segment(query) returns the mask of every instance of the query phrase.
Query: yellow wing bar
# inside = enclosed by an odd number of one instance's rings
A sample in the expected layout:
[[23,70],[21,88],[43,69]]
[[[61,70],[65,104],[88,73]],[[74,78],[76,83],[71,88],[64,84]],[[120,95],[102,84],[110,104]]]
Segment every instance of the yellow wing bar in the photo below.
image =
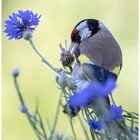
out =
[[90,60],[87,56],[80,54],[78,58],[78,59],[82,65],[83,62],[84,63],[91,61]]
[[[85,63],[90,62],[90,60],[87,56],[80,54],[78,58],[78,59],[81,64]],[[116,74],[117,75],[119,75],[121,68],[121,64],[120,66],[116,66],[112,72]]]
[[116,66],[112,72],[116,74],[117,75],[119,75],[121,68],[121,66]]

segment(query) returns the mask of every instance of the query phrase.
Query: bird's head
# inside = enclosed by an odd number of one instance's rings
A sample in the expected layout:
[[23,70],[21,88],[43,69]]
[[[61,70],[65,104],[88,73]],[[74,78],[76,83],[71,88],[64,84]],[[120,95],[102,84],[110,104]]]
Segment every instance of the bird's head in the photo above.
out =
[[81,21],[74,27],[73,31],[72,29],[71,38],[71,43],[70,47],[69,51],[70,50],[74,47],[80,46],[79,45],[83,40],[92,36],[98,32],[101,28],[103,28],[104,25],[98,20],[94,19],[86,19]]

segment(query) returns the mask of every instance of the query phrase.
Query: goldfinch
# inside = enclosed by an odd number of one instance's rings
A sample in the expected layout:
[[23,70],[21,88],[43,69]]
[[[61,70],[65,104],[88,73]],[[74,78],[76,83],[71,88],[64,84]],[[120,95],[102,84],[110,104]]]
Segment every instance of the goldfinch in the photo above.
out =
[[[90,84],[90,81],[97,81],[103,84],[110,78],[117,80],[117,78],[120,72],[122,65],[122,53],[121,49],[119,45],[111,33],[108,29],[101,21],[94,19],[86,19],[81,21],[76,25],[72,31],[71,36],[71,43],[68,52],[69,52],[74,55],[75,59],[74,63],[72,67],[72,78],[76,86],[76,90],[73,92],[78,93]],[[106,107],[109,108],[110,104],[109,98],[108,97],[104,99],[106,103]],[[79,108],[77,112],[72,111],[75,109],[71,108],[71,115],[76,116],[79,111]],[[67,112],[67,108],[65,106],[64,112],[68,114]]]
[[73,53],[75,56],[75,60],[76,60],[73,67],[73,77],[77,86],[78,89],[80,90],[85,87],[88,83],[88,82],[83,75],[83,68],[84,70],[90,80],[97,80],[101,82],[106,81],[110,76],[114,78],[116,80],[120,72],[122,65],[122,53],[121,49],[119,45],[111,33],[108,29],[101,21],[94,19],[86,19],[81,21],[76,25],[72,31],[71,36],[71,44],[69,50],[69,51],[73,51]]

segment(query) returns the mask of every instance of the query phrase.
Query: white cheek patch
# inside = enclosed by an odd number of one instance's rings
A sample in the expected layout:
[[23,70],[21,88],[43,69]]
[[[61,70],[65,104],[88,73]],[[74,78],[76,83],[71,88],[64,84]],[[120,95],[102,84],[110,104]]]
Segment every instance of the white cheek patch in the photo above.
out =
[[102,30],[103,29],[107,30],[107,27],[101,22],[99,22],[99,26]]
[[82,30],[82,29],[87,27],[87,21],[85,21],[81,23],[75,28],[80,31]]
[[84,28],[84,29],[80,31],[81,40],[84,40],[82,39],[86,38],[90,37],[91,33],[91,32],[88,28]]

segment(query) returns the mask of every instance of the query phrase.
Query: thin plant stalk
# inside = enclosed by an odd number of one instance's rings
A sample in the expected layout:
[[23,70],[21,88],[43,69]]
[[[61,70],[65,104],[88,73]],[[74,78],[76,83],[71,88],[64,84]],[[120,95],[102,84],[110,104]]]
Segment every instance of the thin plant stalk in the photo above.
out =
[[56,114],[55,115],[53,128],[52,128],[50,136],[48,139],[49,140],[51,140],[53,135],[54,134],[57,123],[60,110],[61,99],[61,95],[60,95],[57,107]]
[[112,94],[110,94],[111,99],[113,104],[116,106],[116,103],[115,102]]
[[68,117],[70,118],[70,123],[71,127],[74,137],[75,140],[78,140],[76,136],[76,134],[74,130],[74,127],[72,122],[72,118]]
[[[25,108],[26,106],[24,100],[19,89],[19,86],[17,82],[17,77],[14,77],[14,83],[18,94],[19,100],[22,106],[23,105]],[[25,112],[26,115],[28,120],[31,125],[33,129],[33,130],[38,138],[39,140],[43,140],[40,138],[40,133],[36,128],[33,123],[30,117],[30,115],[27,108],[26,107],[27,110]]]
[[86,138],[86,140],[90,140],[87,132],[85,128],[81,118],[79,114],[78,117],[78,118],[82,128]]
[[42,59],[42,63],[43,62],[47,65],[55,72],[58,74],[58,69],[52,66],[42,55],[36,48],[32,40],[33,39],[29,39],[29,42],[33,49],[36,53],[37,55],[38,53],[38,56]]
[[[92,139],[93,140],[95,140],[95,136],[91,129],[89,127]],[[85,108],[85,113],[88,121],[89,123],[90,119],[86,110]]]
[[[45,131],[44,124],[43,124],[42,118],[38,110],[39,103],[38,103],[38,98],[36,98],[36,109],[35,109],[35,114],[33,118],[34,118],[36,124],[37,121],[39,125],[41,127],[43,134],[44,138],[47,139],[46,131]],[[39,117],[37,118],[37,116]],[[39,119],[38,119],[39,118]]]
[[[74,138],[76,140],[77,140],[77,139],[74,129],[72,121],[72,118],[71,118],[69,113],[69,118],[70,124]],[[62,90],[62,91],[64,95],[66,103],[67,103],[67,99],[68,100],[66,95],[66,91],[64,87]]]
[[40,126],[44,135],[45,139],[47,139],[46,131],[45,130],[41,116],[39,112],[38,111],[38,115],[40,120]]

